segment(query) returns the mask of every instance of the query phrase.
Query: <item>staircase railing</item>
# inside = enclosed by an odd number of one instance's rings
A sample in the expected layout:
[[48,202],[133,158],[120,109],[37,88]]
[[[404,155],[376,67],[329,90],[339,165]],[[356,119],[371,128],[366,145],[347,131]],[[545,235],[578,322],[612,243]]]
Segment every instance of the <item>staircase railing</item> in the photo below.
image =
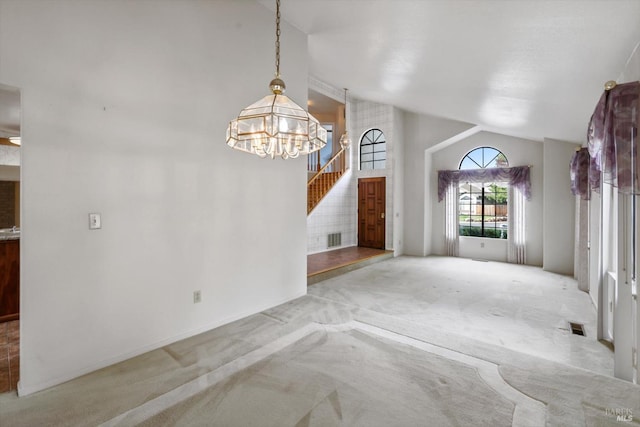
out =
[[[308,195],[307,201],[308,203],[307,207],[308,215],[326,195],[342,175],[348,169],[347,154],[347,150],[342,148],[323,166],[307,182]],[[311,173],[311,168],[316,166],[316,162],[310,159],[308,169]]]
[[317,171],[312,178],[308,180],[308,185],[315,181],[322,173],[329,172],[343,172],[347,169],[346,166],[346,150],[343,148],[335,154],[328,162]]
[[322,150],[317,150],[309,155],[308,158],[308,172],[312,172],[317,173],[321,168],[322,167],[321,162],[321,158],[320,151]]

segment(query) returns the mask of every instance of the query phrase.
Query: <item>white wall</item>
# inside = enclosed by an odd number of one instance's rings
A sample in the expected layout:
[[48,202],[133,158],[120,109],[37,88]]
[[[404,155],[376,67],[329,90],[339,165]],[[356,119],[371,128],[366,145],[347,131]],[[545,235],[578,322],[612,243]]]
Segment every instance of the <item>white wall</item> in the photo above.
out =
[[[474,125],[410,112],[404,112],[404,204],[403,215],[404,221],[403,238],[404,255],[424,256],[434,253],[431,247],[432,238],[431,219],[431,211],[438,208],[432,205],[433,197],[431,193],[434,172],[430,165],[431,154],[424,151],[475,127]],[[432,230],[434,234],[439,234],[443,229]]]
[[589,200],[584,200],[580,197],[574,197],[574,220],[575,224],[574,229],[575,242],[574,243],[573,272],[574,276],[577,280],[578,289],[587,292],[590,290],[589,275],[589,241],[588,224],[590,212],[589,211]]
[[[307,218],[307,254],[311,254],[335,249],[357,245],[357,229],[356,225],[357,205],[357,189],[353,184],[353,169],[349,169],[340,179]],[[332,233],[341,233],[341,246],[328,248],[328,236]]]
[[405,178],[404,173],[405,144],[404,129],[404,112],[394,107],[393,112],[394,131],[393,160],[394,179],[393,184],[393,205],[394,209],[393,218],[393,237],[394,241],[393,246],[394,252],[394,256],[401,256],[404,252],[404,223],[403,218]]
[[[349,157],[350,169],[324,198],[309,216],[307,221],[308,231],[308,244],[307,249],[309,254],[327,250],[327,233],[342,232],[342,247],[353,246],[358,244],[357,211],[358,179],[364,177],[386,177],[386,200],[385,249],[393,249],[394,223],[394,193],[397,186],[394,182],[394,169],[396,164],[394,152],[398,143],[395,134],[399,131],[395,119],[393,106],[369,102],[350,98],[348,102],[347,115],[347,123],[352,141]],[[386,168],[382,170],[359,171],[359,146],[362,135],[371,128],[378,128],[384,133],[387,143],[387,155]],[[338,90],[311,77],[310,84],[314,90],[338,100]]]
[[544,226],[543,269],[560,274],[573,275],[575,239],[575,198],[570,191],[570,182],[569,167],[571,158],[580,145],[574,143],[549,139],[544,140]]
[[588,273],[589,287],[589,293],[593,302],[595,307],[599,310],[600,300],[600,290],[602,275],[601,266],[599,260],[601,253],[601,232],[600,228],[601,220],[601,195],[594,191],[591,194],[591,198],[588,204],[589,214],[589,222],[594,225],[589,227],[589,252],[589,269]]
[[[404,204],[404,171],[404,145],[403,112],[392,106],[349,98],[348,102],[347,121],[352,142],[350,153],[350,169],[331,190],[308,217],[307,222],[308,233],[307,252],[311,254],[327,250],[327,234],[342,232],[342,247],[354,246],[358,244],[357,213],[358,179],[368,177],[386,177],[386,197],[385,248],[394,251],[395,256],[402,254],[403,238],[402,208]],[[359,148],[360,140],[364,133],[373,128],[381,129],[385,136],[387,149],[386,158],[386,168],[382,170],[359,170]],[[310,85],[314,90],[338,100],[339,90],[310,77]]]
[[640,40],[634,50],[630,55],[629,59],[617,80],[617,82],[622,83],[631,82],[640,80]]
[[[469,151],[482,146],[491,146],[503,152],[507,158],[510,166],[532,165],[531,174],[532,196],[531,200],[526,202],[525,216],[526,220],[526,249],[527,265],[542,265],[543,234],[542,223],[543,191],[542,178],[543,173],[542,146],[540,142],[482,131],[473,135],[434,153],[431,177],[431,189],[433,205],[433,223],[432,247],[433,253],[442,255],[446,254],[444,238],[444,202],[437,202],[437,170],[447,170],[458,169],[461,160]],[[507,249],[506,242],[493,239],[466,237],[460,237],[460,256],[507,262]]]
[[[254,2],[184,0],[179,2],[44,1],[36,2],[0,0],[0,82],[22,89],[22,185],[21,354],[20,393],[25,395],[134,355],[306,294],[305,158],[288,161],[259,159],[230,149],[224,143],[227,123],[244,107],[267,94],[273,71],[273,12]],[[306,36],[283,23],[282,70],[290,98],[305,106],[307,90],[307,57]],[[88,212],[102,213],[103,229],[88,231]],[[194,306],[191,292],[201,289],[203,302]]]
[[508,252],[507,239],[498,239],[460,236],[459,241],[459,257],[466,258],[503,262],[507,262]]
[[[354,142],[353,154],[354,168],[354,179],[355,193],[357,199],[357,183],[359,178],[380,177],[385,177],[385,193],[386,198],[385,215],[385,249],[394,250],[394,221],[400,221],[399,216],[396,220],[396,211],[394,191],[396,187],[395,180],[395,167],[398,162],[402,162],[402,158],[397,158],[396,145],[401,143],[398,139],[398,135],[402,133],[401,129],[396,128],[403,123],[396,123],[395,106],[359,100],[354,100],[354,106],[353,125],[354,133],[352,137]],[[359,146],[362,136],[369,130],[376,128],[383,132],[386,140],[386,156],[385,169],[367,170],[359,170]]]
[[[347,159],[350,164],[350,168],[341,178],[307,218],[307,253],[311,254],[339,248],[357,245],[357,188],[354,184],[354,171],[357,165],[354,161],[355,153],[357,153],[357,140],[352,125],[354,113],[354,104],[353,100],[348,100],[346,109],[349,132],[352,142]],[[344,102],[344,92],[325,83],[313,77],[309,77],[309,88],[340,102]],[[328,248],[327,235],[333,233],[342,233],[341,246]],[[343,132],[339,130],[334,133],[334,140],[337,145]]]

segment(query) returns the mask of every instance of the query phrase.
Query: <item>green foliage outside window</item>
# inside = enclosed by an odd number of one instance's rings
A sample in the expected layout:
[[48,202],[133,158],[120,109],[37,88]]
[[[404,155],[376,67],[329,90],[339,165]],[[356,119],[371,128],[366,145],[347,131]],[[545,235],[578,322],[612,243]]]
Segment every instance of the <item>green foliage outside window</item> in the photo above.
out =
[[499,229],[485,228],[483,237],[482,232],[482,228],[478,226],[460,226],[459,229],[459,236],[481,237],[503,239],[507,239],[507,229]]
[[486,193],[485,194],[485,201],[487,204],[506,205],[507,203],[507,187],[499,186],[493,183],[489,185],[491,191]]

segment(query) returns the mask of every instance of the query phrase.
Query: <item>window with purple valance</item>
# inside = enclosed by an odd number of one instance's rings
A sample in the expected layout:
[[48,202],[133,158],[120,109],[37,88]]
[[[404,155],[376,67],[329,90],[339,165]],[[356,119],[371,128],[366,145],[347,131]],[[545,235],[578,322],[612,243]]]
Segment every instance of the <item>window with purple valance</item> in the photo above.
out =
[[640,82],[632,82],[618,85],[604,92],[600,99],[590,120],[588,131],[588,149],[594,164],[593,168],[603,172],[603,181],[617,187],[619,192],[629,194],[640,194],[640,163],[638,141],[638,125],[640,121]]
[[445,195],[447,187],[450,183],[471,182],[471,183],[488,182],[508,182],[508,184],[520,190],[528,201],[531,197],[530,166],[517,166],[519,167],[499,168],[492,168],[465,170],[448,170],[438,171],[438,200],[442,201]]

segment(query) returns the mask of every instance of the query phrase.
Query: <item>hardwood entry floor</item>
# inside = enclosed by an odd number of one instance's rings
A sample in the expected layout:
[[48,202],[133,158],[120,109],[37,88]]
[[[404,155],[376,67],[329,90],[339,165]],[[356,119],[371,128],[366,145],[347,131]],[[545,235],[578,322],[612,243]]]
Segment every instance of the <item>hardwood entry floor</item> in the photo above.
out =
[[16,390],[19,377],[20,356],[19,353],[19,320],[0,323],[0,394],[12,390]]
[[307,258],[307,277],[354,264],[366,260],[376,257],[389,254],[391,251],[354,246],[310,255]]

